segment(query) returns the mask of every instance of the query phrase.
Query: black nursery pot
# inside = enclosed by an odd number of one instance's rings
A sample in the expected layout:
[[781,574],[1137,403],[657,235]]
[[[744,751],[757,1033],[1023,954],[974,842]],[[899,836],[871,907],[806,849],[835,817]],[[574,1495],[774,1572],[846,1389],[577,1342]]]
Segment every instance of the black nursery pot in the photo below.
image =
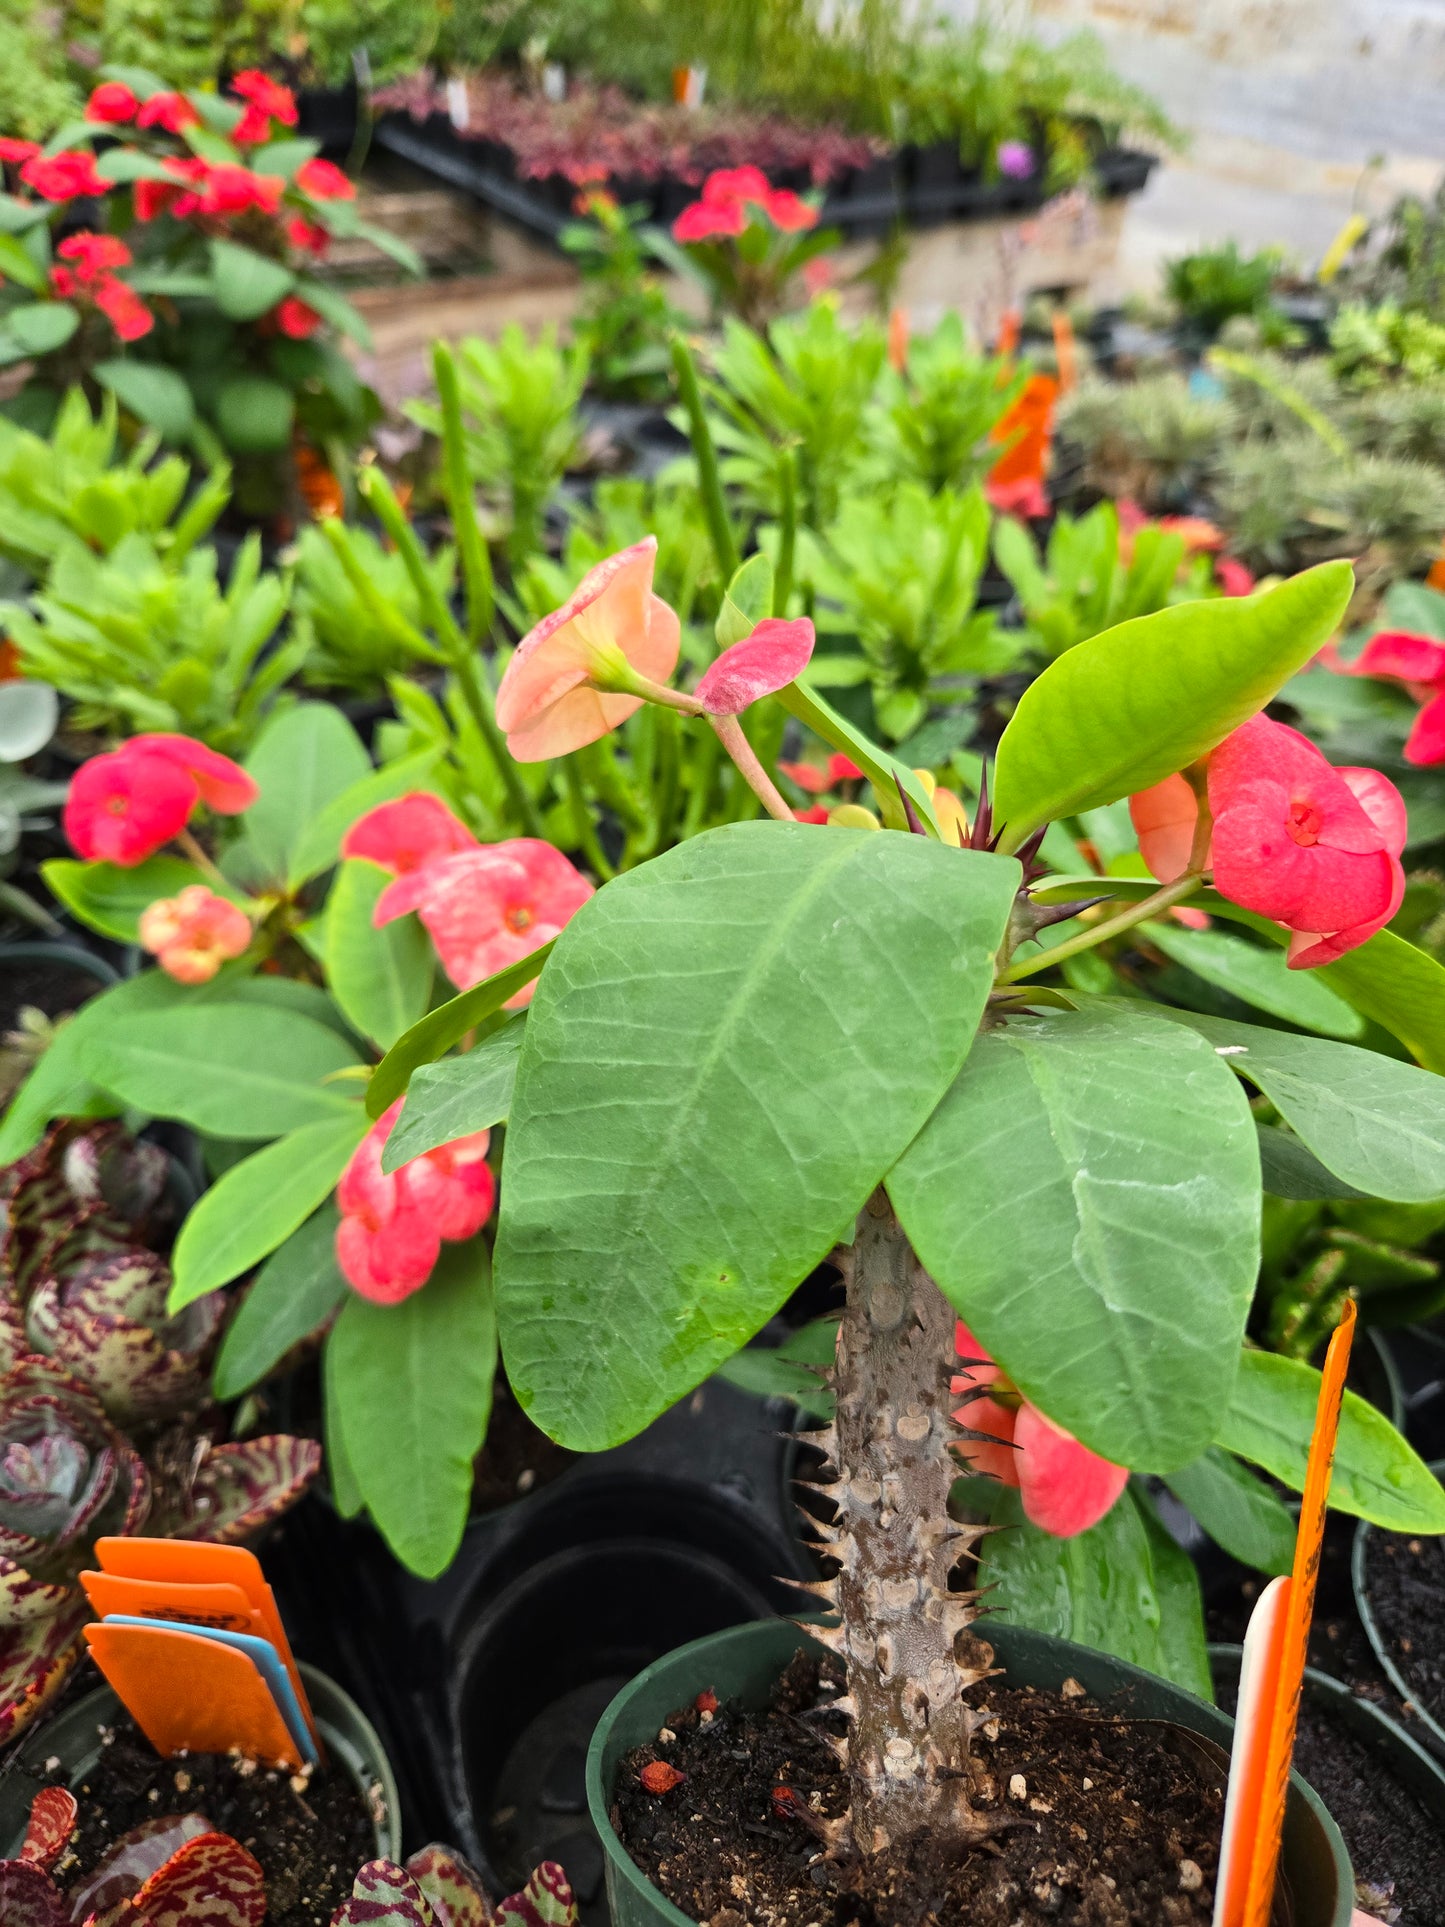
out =
[[[108,1685],[88,1694],[54,1718],[44,1721],[21,1742],[0,1779],[0,1857],[14,1857],[24,1837],[36,1781],[27,1768],[38,1772],[46,1761],[58,1758],[73,1789],[78,1787],[94,1767],[101,1751],[100,1728],[120,1715],[121,1702]],[[397,1861],[401,1848],[400,1810],[394,1775],[380,1739],[355,1702],[326,1674],[304,1662],[297,1662],[328,1757],[346,1771],[374,1819],[376,1854]]]
[[[1391,1685],[1422,1723],[1440,1749],[1445,1750],[1445,1723],[1439,1702],[1435,1713],[1420,1703],[1420,1684],[1411,1680],[1408,1669],[1401,1662],[1404,1656],[1381,1625],[1371,1598],[1370,1585],[1371,1551],[1380,1529],[1362,1519],[1356,1531],[1352,1560],[1352,1574],[1357,1608],[1375,1657]],[[1445,1459],[1432,1464],[1430,1470],[1445,1482]],[[1422,1605],[1422,1624],[1433,1623],[1428,1618],[1429,1608]],[[1410,1535],[1390,1535],[1409,1539]]]
[[[598,1723],[586,1760],[586,1790],[593,1823],[603,1844],[613,1927],[689,1927],[688,1917],[658,1891],[632,1860],[610,1824],[609,1812],[619,1765],[628,1751],[653,1738],[669,1716],[710,1687],[721,1700],[738,1699],[751,1708],[761,1707],[804,1636],[792,1622],[773,1620],[698,1640],[647,1669],[617,1695]],[[988,1634],[1011,1683],[1057,1690],[1069,1676],[1078,1680],[1092,1697],[1132,1717],[1167,1720],[1229,1748],[1234,1722],[1188,1692],[1114,1658],[1047,1635],[993,1621]],[[1286,1811],[1282,1869],[1293,1902],[1292,1927],[1348,1927],[1353,1905],[1352,1869],[1339,1831],[1315,1793],[1295,1774]]]
[[73,1011],[92,996],[120,981],[119,973],[109,962],[79,945],[57,940],[23,940],[0,945],[0,1032],[14,1027],[21,1008],[32,1004],[53,1018]]

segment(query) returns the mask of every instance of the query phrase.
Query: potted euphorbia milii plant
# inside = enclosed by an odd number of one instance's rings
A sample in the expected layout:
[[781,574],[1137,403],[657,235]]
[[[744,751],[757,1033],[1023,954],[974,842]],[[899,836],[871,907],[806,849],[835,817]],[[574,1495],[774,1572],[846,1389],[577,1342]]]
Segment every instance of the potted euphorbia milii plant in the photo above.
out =
[[[1119,1683],[1078,1648],[1053,1649],[1007,1626],[981,1640],[975,1572],[991,1527],[949,1518],[958,1471],[1002,1473],[1046,1533],[1071,1533],[1123,1507],[1145,1539],[1159,1528],[1127,1475],[1244,1476],[1241,1459],[1299,1486],[1320,1382],[1309,1365],[1254,1350],[1245,1333],[1259,1259],[1262,1163],[1249,1089],[1268,1100],[1301,1157],[1375,1197],[1445,1197],[1445,969],[1383,928],[1399,903],[1403,807],[1383,777],[1333,768],[1263,709],[1336,629],[1352,590],[1349,566],[1332,563],[1251,598],[1179,606],[1090,638],[1049,667],[1020,699],[971,822],[832,712],[806,685],[807,626],[774,619],[766,563],[746,564],[724,602],[723,654],[690,697],[667,686],[672,651],[637,551],[620,556],[517,652],[498,695],[498,719],[521,756],[593,739],[635,701],[665,702],[710,723],[745,762],[747,704],[775,696],[871,783],[883,829],[797,822],[763,770],[753,776],[770,818],[711,831],[608,883],[580,906],[553,945],[475,988],[397,1043],[372,1080],[368,1108],[389,1110],[409,1076],[537,978],[525,1012],[413,1086],[396,1131],[410,1151],[462,1126],[508,1125],[493,1268],[498,1324],[509,1380],[534,1422],[573,1450],[598,1451],[632,1435],[727,1359],[825,1259],[847,1284],[824,1432],[832,1574],[813,1589],[829,1618],[810,1631],[837,1696],[790,1675],[783,1740],[746,1726],[742,1758],[792,1762],[770,1816],[821,1842],[827,1867],[801,1894],[777,1888],[763,1847],[733,1849],[726,1795],[705,1757],[718,1689],[759,1701],[797,1639],[763,1627],[690,1652],[620,1705],[593,1755],[593,1808],[608,1842],[614,1903],[630,1921],[719,1905],[766,1903],[804,1927],[828,1886],[862,1895],[884,1920],[939,1906],[1008,1905],[1008,1918],[1048,1915],[1100,1878],[1141,1919],[1162,1891],[1115,1858],[1073,1779],[1030,1799],[1040,1741],[994,1665],[1073,1700]],[[1052,968],[1184,903],[1252,926],[1393,1035],[1417,1061],[1045,982]],[[1337,1507],[1445,1531],[1441,1488],[1388,1423],[1347,1397],[1334,1478]],[[1059,874],[1042,856],[1050,825],[1133,796],[1152,878]],[[1218,1814],[1172,1862],[1170,1920],[1208,1919]],[[721,1890],[690,1870],[681,1821],[700,1812],[728,1836]],[[1336,1871],[1297,1888],[1297,1923],[1345,1920],[1349,1890]],[[829,1748],[802,1751],[788,1719],[821,1690]],[[1164,1801],[1170,1772],[1156,1762],[1121,1800]],[[1204,1709],[1176,1693],[1167,1714],[1209,1731]],[[662,1801],[688,1779],[672,1822],[634,1801]],[[996,1523],[1018,1517],[1004,1481]]]

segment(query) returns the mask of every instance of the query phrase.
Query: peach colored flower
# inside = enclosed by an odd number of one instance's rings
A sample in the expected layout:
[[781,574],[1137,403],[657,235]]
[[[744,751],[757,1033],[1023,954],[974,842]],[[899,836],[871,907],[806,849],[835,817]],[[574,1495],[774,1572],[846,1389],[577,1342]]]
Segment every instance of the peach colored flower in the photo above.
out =
[[602,561],[589,572],[568,601],[532,629],[520,643],[502,679],[496,702],[496,718],[517,761],[546,761],[597,740],[636,711],[646,697],[636,687],[639,681],[664,684],[675,668],[680,646],[680,625],[675,612],[652,591],[657,539],[652,536]]
[[251,941],[252,925],[244,910],[203,885],[191,885],[174,897],[155,900],[143,911],[138,922],[141,946],[158,958],[161,968],[181,983],[198,984],[214,979],[223,962],[242,955]]
[[[372,917],[377,928],[415,910],[429,934],[448,976],[459,989],[467,989],[517,962],[557,936],[574,913],[594,893],[592,884],[552,845],[536,839],[518,838],[445,855],[401,876],[380,895]],[[529,1002],[536,984],[529,984],[508,1002],[509,1009]]]

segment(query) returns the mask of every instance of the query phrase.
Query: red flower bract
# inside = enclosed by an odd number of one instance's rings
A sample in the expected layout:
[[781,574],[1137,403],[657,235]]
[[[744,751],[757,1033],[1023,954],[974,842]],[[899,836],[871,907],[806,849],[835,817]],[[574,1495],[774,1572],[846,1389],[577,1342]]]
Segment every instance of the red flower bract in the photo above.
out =
[[267,116],[287,126],[297,125],[298,113],[295,97],[289,88],[274,81],[261,70],[245,70],[235,75],[231,83],[231,92],[238,97],[247,101]]
[[[466,989],[518,961],[554,938],[593,892],[593,887],[554,846],[536,839],[514,838],[494,845],[481,845],[430,861],[399,877],[379,897],[372,917],[377,928],[415,910],[430,936],[448,976],[459,989]],[[528,1003],[536,986],[530,983],[508,1001],[508,1009]]]
[[791,189],[777,189],[769,192],[763,203],[766,214],[775,226],[786,232],[795,232],[810,229],[816,225],[819,218],[818,209]]
[[288,295],[281,301],[273,312],[277,327],[281,333],[291,339],[302,340],[309,338],[321,326],[321,317],[316,310],[294,295]]
[[74,264],[76,275],[83,286],[107,271],[130,264],[133,258],[127,245],[117,237],[82,231],[61,241],[56,251],[61,258]]
[[747,225],[747,215],[741,202],[713,204],[700,200],[685,207],[673,223],[673,238],[680,243],[694,243],[721,237],[737,237],[743,233]]
[[110,81],[100,84],[93,90],[85,109],[85,118],[91,122],[120,123],[130,121],[135,117],[140,104],[135,94],[121,82]]
[[381,1169],[381,1152],[402,1110],[404,1099],[397,1099],[369,1131],[350,1161],[335,1194],[341,1217],[336,1239],[337,1263],[352,1287],[374,1303],[395,1304],[425,1284],[437,1261],[442,1241],[459,1241],[475,1236],[489,1217],[495,1197],[495,1180],[485,1160],[490,1140],[485,1130],[428,1151],[388,1174]]
[[370,860],[397,876],[409,874],[437,860],[479,846],[477,839],[435,793],[413,792],[376,807],[351,825],[342,840],[341,855]]
[[0,137],[0,162],[23,163],[42,152],[40,143],[11,137]]
[[134,868],[180,833],[200,800],[221,813],[238,813],[255,801],[258,792],[253,780],[239,766],[200,743],[179,735],[155,734],[134,737],[120,749],[88,760],[72,779],[63,817],[66,836],[80,857]]
[[38,153],[27,160],[21,170],[21,180],[43,198],[54,201],[67,201],[82,195],[102,196],[109,191],[109,184],[98,175],[94,155],[84,150],[72,150],[48,157]]
[[353,199],[356,193],[355,183],[338,167],[322,158],[314,158],[304,163],[296,172],[296,184],[304,193],[317,200]]
[[1422,703],[1404,748],[1404,760],[1417,767],[1429,767],[1445,762],[1445,644],[1432,637],[1404,631],[1382,631],[1371,638],[1354,665],[1342,666],[1335,660],[1328,666],[1345,669],[1349,673],[1400,682]]
[[166,131],[178,134],[186,127],[198,123],[200,115],[184,94],[177,92],[162,92],[152,96],[141,105],[135,120],[140,128],[160,127]]
[[1128,1470],[1103,1459],[1058,1427],[1013,1388],[1002,1369],[986,1353],[961,1320],[956,1325],[955,1344],[964,1369],[950,1381],[952,1392],[966,1399],[953,1415],[958,1424],[983,1437],[960,1439],[957,1447],[970,1472],[993,1477],[1019,1490],[1026,1518],[1043,1530],[1059,1537],[1073,1536],[1096,1524],[1113,1506],[1127,1482]]
[[814,648],[814,626],[808,618],[786,620],[767,618],[758,623],[750,635],[723,651],[702,677],[695,693],[710,714],[735,714],[792,682],[806,667]]
[[114,275],[107,274],[100,277],[94,288],[95,305],[106,315],[120,340],[130,342],[142,337],[154,327],[154,315],[130,286]]

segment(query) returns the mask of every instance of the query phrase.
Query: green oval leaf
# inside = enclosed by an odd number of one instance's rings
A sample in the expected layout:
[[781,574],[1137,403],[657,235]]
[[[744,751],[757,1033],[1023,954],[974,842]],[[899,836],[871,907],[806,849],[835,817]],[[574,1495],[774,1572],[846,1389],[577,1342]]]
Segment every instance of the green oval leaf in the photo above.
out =
[[1236,1072],[1261,1090],[1325,1167],[1365,1195],[1403,1203],[1426,1203],[1445,1198],[1445,1079],[1373,1051],[1182,1011],[1172,1011],[1170,1017],[1197,1030]]
[[887,1178],[889,1196],[922,1263],[989,1352],[1048,1416],[1106,1458],[1141,1470],[1168,1471],[1198,1456],[1214,1438],[1229,1398],[1259,1260],[1260,1170],[1255,1127],[1242,1091],[1207,1047],[1177,1050],[1171,1022],[1147,1007],[1090,1003],[1074,1013],[1015,1019],[980,1038],[953,1087]]
[[179,1120],[206,1134],[239,1139],[277,1137],[302,1126],[359,1112],[355,1086],[322,1081],[358,1064],[354,1050],[333,1029],[300,1015],[276,1008],[260,1023],[254,1008],[237,1003],[119,1017],[87,1041],[84,1067],[97,1084],[149,1115]]
[[56,350],[73,336],[79,325],[79,312],[68,303],[61,301],[43,301],[11,308],[5,316],[5,325],[18,344],[29,355],[40,356]]
[[1079,643],[1051,664],[1023,694],[999,744],[994,793],[996,820],[1006,826],[1005,845],[1015,849],[1038,826],[1135,793],[1188,766],[1264,707],[1290,676],[1309,661],[1339,625],[1354,585],[1350,563],[1327,562],[1250,598],[1225,598],[1181,604],[1123,624]]
[[214,883],[195,866],[177,857],[158,855],[131,869],[103,862],[85,862],[69,859],[53,859],[41,865],[41,873],[49,889],[79,920],[103,934],[124,942],[137,943],[139,916],[154,900],[175,896],[183,888]]
[[[510,1380],[535,1423],[574,1449],[600,1449],[633,1434],[733,1354],[831,1247],[954,1078],[973,1040],[1019,878],[1016,863],[907,836],[771,823],[733,824],[690,841],[605,885],[563,931],[530,1008],[511,1110],[496,1257],[498,1313]],[[578,1372],[574,1334],[589,1331],[587,1370]]]
[[435,1009],[402,1036],[375,1069],[367,1089],[366,1104],[369,1115],[379,1118],[406,1088],[416,1068],[436,1062],[475,1027],[500,1009],[540,974],[553,949],[555,940]]
[[1142,931],[1151,944],[1198,977],[1265,1012],[1302,1028],[1344,1041],[1360,1037],[1366,1028],[1362,1016],[1313,971],[1292,971],[1279,949],[1266,949],[1215,929],[1194,930],[1163,921],[1145,924]]
[[418,1068],[409,1084],[405,1106],[382,1151],[382,1169],[388,1172],[434,1148],[504,1122],[508,1115],[525,1028],[523,1020],[513,1020],[483,1039],[465,1055]]
[[292,430],[295,408],[293,392],[278,381],[260,375],[246,374],[231,377],[222,385],[215,402],[216,425],[228,447],[239,454],[275,454],[288,446]]
[[233,1399],[260,1381],[294,1348],[326,1324],[348,1289],[336,1262],[334,1245],[339,1213],[329,1200],[273,1253],[244,1294],[225,1334],[212,1371],[215,1397]]
[[[1445,1488],[1383,1414],[1353,1392],[1345,1391],[1329,1501],[1334,1509],[1367,1519],[1394,1531],[1445,1533]],[[1308,1364],[1263,1351],[1243,1351],[1233,1397],[1216,1443],[1263,1468],[1295,1490],[1303,1492],[1310,1439],[1313,1432],[1322,1374]]]
[[171,1313],[240,1276],[286,1240],[314,1213],[334,1188],[368,1127],[360,1106],[352,1106],[352,1114],[311,1124],[271,1143],[229,1168],[203,1196],[185,1219],[172,1254],[174,1282],[167,1302]]
[[372,920],[375,905],[392,878],[380,865],[350,858],[341,864],[326,907],[326,948],[329,986],[339,1008],[356,1029],[385,1050],[424,1015],[430,998],[433,974],[433,953],[430,940],[416,918],[405,916],[377,929]]
[[216,302],[222,313],[234,321],[253,321],[273,308],[293,289],[294,276],[286,266],[278,261],[232,241],[214,238],[209,243]]
[[98,382],[114,394],[121,405],[142,422],[159,430],[168,442],[177,443],[187,439],[195,423],[195,409],[190,389],[183,377],[172,369],[155,364],[117,359],[96,364],[92,372]]
[[1296,1537],[1296,1522],[1274,1492],[1230,1454],[1213,1445],[1198,1459],[1168,1476],[1169,1489],[1217,1544],[1240,1561],[1270,1575],[1283,1575],[1292,1569]]
[[352,791],[371,775],[370,760],[358,734],[343,714],[330,703],[308,702],[286,709],[268,721],[244,764],[260,789],[260,797],[244,815],[245,840],[265,874],[278,881],[286,876],[293,855],[319,817],[340,797]]
[[397,1558],[420,1578],[434,1578],[450,1565],[465,1527],[473,1481],[473,1461],[486,1438],[498,1349],[485,1241],[480,1237],[446,1246],[427,1284],[395,1306],[380,1306],[350,1294],[326,1344],[325,1365],[329,1410],[341,1435],[346,1463],[360,1498]]

